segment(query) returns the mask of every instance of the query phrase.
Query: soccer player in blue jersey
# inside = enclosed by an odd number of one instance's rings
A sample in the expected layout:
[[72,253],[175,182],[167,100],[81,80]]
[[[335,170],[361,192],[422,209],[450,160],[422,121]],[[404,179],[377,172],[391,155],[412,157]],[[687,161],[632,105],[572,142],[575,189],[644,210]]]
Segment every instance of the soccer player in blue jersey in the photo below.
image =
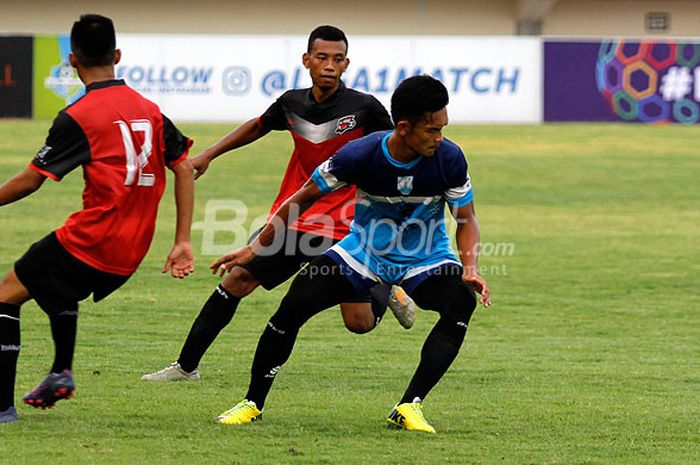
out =
[[[400,284],[422,309],[437,311],[441,316],[424,343],[419,364],[403,396],[386,418],[390,426],[432,433],[436,431],[423,417],[422,401],[443,376],[459,352],[472,314],[476,306],[476,292],[485,308],[491,304],[487,283],[477,272],[477,250],[479,231],[465,157],[457,145],[443,137],[442,130],[448,123],[447,111],[448,93],[443,84],[430,76],[417,76],[403,80],[392,96],[391,109],[395,130],[377,132],[349,143],[316,169],[310,180],[280,207],[255,241],[218,259],[210,268],[222,274],[234,266],[247,263],[271,243],[277,229],[287,224],[291,205],[296,203],[303,212],[324,195],[346,185],[355,185],[359,197],[350,234],[300,272],[261,336],[254,359],[249,389],[245,399],[219,416],[216,421],[223,424],[245,424],[259,419],[276,374],[289,357],[301,326],[313,316],[379,283]],[[458,222],[456,234],[458,253],[453,252],[445,228],[445,202]]]

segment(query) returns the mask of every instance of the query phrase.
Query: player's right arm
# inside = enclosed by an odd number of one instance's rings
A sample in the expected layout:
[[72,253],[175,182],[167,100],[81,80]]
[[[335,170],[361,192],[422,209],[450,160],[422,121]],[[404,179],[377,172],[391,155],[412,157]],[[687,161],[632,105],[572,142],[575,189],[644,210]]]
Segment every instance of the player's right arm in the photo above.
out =
[[225,153],[253,142],[266,135],[271,130],[265,128],[261,122],[260,118],[253,118],[243,124],[228,134],[215,144],[211,146],[199,155],[190,160],[195,171],[195,179],[197,179],[206,172],[211,161]]
[[28,167],[8,180],[0,186],[0,206],[15,202],[31,194],[40,188],[47,177]]
[[47,177],[58,182],[68,173],[90,160],[90,149],[88,141],[82,129],[65,111],[61,111],[54,120],[44,144],[27,168],[14,176],[0,186],[0,205],[8,204],[24,198],[39,189]]

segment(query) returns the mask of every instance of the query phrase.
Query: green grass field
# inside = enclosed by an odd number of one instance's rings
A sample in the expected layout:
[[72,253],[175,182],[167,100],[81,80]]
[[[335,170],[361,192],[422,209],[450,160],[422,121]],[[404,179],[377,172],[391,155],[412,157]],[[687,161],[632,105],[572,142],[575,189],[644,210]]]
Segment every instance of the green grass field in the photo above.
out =
[[[200,464],[594,464],[675,465],[700,463],[700,300],[697,285],[700,272],[699,127],[621,125],[449,126],[447,133],[468,155],[484,242],[513,245],[512,252],[482,257],[495,302],[490,310],[477,309],[462,354],[426,401],[426,416],[440,433],[435,436],[386,429],[384,417],[402,393],[416,365],[423,340],[437,318],[422,312],[413,330],[405,331],[389,316],[369,335],[347,333],[336,308],[317,316],[303,329],[291,360],[282,370],[267,402],[264,422],[247,427],[220,427],[212,420],[244,395],[257,338],[286,288],[257,292],[244,301],[231,325],[223,332],[201,364],[202,382],[187,384],[146,384],[139,377],[174,360],[195,315],[218,281],[206,269],[214,257],[201,255],[202,231],[192,234],[198,262],[196,274],[181,282],[159,274],[173,235],[174,204],[170,185],[163,200],[155,242],[142,267],[126,286],[101,304],[82,304],[75,366],[77,397],[45,412],[18,405],[22,421],[0,427],[0,464],[178,463]],[[217,160],[197,185],[196,221],[202,221],[207,199],[240,199],[248,205],[251,217],[265,213],[276,192],[292,146],[287,133],[275,133],[253,145]],[[0,209],[0,263],[3,275],[31,243],[58,226],[80,205],[81,174],[75,171],[59,184],[48,181],[36,195]],[[53,350],[46,316],[32,302],[23,308],[23,336],[17,384],[17,398],[42,378],[51,364]],[[24,167],[43,142],[49,122],[0,122],[0,164],[3,180]],[[181,125],[196,141],[195,154],[231,129],[219,125]],[[232,239],[230,232],[215,236],[222,244]]]

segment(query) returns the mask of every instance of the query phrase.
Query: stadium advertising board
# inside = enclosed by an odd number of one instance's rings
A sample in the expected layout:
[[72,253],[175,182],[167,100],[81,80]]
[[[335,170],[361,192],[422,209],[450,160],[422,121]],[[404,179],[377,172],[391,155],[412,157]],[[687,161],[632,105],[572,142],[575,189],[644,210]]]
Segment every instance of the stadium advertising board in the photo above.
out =
[[[310,86],[310,80],[300,61],[308,38],[301,36],[184,36],[123,34],[118,36],[118,45],[123,51],[123,60],[117,68],[117,75],[130,85],[158,103],[166,114],[177,120],[204,121],[240,121],[259,115],[280,95],[287,89]],[[349,53],[351,63],[343,79],[348,86],[375,95],[388,109],[391,94],[401,79],[416,74],[430,74],[445,82],[451,95],[450,118],[452,122],[541,122],[541,49],[539,40],[531,38],[481,38],[437,37],[425,38],[356,36],[351,38]]]
[[33,39],[29,37],[11,37],[0,37],[0,117],[28,118],[32,116],[32,53]]
[[615,40],[576,42],[546,41],[544,45],[544,121],[619,121],[653,123],[675,122],[689,124],[697,123],[700,119],[700,42],[687,40],[639,41],[616,39]]
[[64,107],[72,103],[84,94],[84,87],[68,60],[70,52],[70,38],[66,35],[59,36],[35,36],[34,65],[34,118],[52,118]]

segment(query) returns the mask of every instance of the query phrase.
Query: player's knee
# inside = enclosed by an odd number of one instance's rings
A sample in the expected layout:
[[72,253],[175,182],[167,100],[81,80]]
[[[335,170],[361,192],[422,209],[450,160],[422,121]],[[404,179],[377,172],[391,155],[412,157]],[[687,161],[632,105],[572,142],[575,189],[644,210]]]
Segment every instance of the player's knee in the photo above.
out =
[[16,305],[21,305],[31,298],[28,291],[20,281],[13,270],[0,280],[0,302]]
[[439,310],[441,317],[441,326],[447,332],[451,333],[456,337],[463,337],[467,330],[472,315],[476,307],[476,298],[474,293],[470,288],[465,285],[460,285],[454,289],[446,300],[443,308]]
[[258,287],[260,283],[247,269],[236,266],[224,278],[221,284],[227,292],[238,298],[242,298],[250,294]]
[[358,334],[363,334],[371,331],[375,326],[375,318],[368,304],[346,303],[341,304],[341,311],[344,323],[347,329],[351,332]]
[[443,317],[439,319],[436,325],[441,333],[447,336],[454,341],[460,346],[465,338],[468,327],[468,324],[463,321],[457,320],[447,317]]
[[364,318],[360,319],[355,319],[348,321],[346,319],[345,324],[346,328],[351,332],[357,334],[364,334],[369,332],[374,329],[375,325],[373,319],[369,318]]

